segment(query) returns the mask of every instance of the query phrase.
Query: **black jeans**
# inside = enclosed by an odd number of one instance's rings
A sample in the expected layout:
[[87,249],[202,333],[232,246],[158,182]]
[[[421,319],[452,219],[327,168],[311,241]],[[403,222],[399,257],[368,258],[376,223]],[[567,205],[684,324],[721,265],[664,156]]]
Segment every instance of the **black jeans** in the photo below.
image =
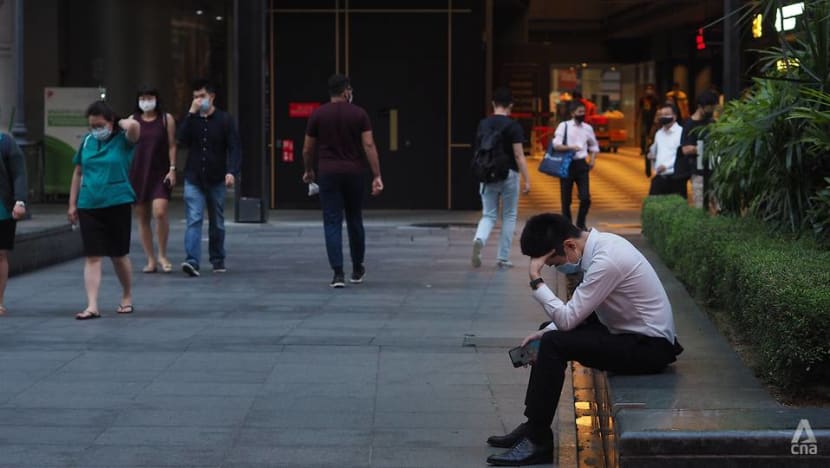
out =
[[348,173],[325,173],[319,175],[317,182],[320,188],[320,201],[322,207],[327,255],[331,268],[337,272],[342,272],[343,266],[342,237],[342,226],[344,214],[346,219],[351,257],[353,268],[363,264],[365,252],[365,235],[362,216],[362,207],[367,189],[367,178],[365,173],[352,174]]
[[678,194],[687,200],[687,179],[675,179],[672,175],[668,176],[656,175],[651,181],[649,195],[661,195]]
[[576,226],[582,229],[586,229],[586,222],[587,214],[591,204],[589,185],[589,174],[590,168],[585,159],[581,159],[572,161],[569,171],[569,178],[560,179],[561,200],[562,206],[562,213],[568,220],[572,222],[571,208],[573,185],[575,181],[578,189],[579,207],[577,218]]
[[550,427],[557,407],[565,376],[566,365],[568,361],[576,361],[587,367],[623,374],[641,374],[658,373],[675,360],[682,350],[678,343],[672,344],[667,339],[635,334],[613,334],[593,316],[571,331],[552,331],[545,333],[541,339],[537,361],[532,367],[525,400],[525,411],[531,430],[532,438],[539,440],[550,436]]

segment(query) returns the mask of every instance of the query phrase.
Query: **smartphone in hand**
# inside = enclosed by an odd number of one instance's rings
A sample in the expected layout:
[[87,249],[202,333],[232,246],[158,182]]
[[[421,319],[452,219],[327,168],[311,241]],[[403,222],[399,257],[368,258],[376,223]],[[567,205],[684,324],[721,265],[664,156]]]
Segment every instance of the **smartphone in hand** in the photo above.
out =
[[516,347],[508,351],[512,363],[515,368],[521,367],[530,364],[531,362],[535,362],[537,357],[540,342],[538,339],[530,342],[523,347]]

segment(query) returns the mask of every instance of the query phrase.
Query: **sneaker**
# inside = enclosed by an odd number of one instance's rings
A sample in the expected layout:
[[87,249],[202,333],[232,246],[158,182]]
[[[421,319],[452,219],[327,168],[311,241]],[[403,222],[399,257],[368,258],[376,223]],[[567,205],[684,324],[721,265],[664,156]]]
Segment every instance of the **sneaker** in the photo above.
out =
[[479,268],[482,263],[481,256],[481,252],[484,245],[482,239],[475,239],[473,244],[472,263],[473,268]]
[[364,266],[360,265],[354,269],[352,274],[349,280],[350,283],[355,284],[361,284],[364,280],[366,275],[366,271]]
[[330,287],[335,288],[344,288],[345,286],[345,281],[344,274],[342,273],[335,273],[333,278],[330,284]]
[[188,262],[183,262],[181,265],[182,269],[184,273],[191,277],[199,277],[200,275],[198,268],[192,264]]
[[218,262],[213,265],[213,272],[216,273],[226,273],[227,271],[226,266],[225,268],[224,262]]
[[515,266],[514,265],[511,261],[507,260],[498,260],[497,265],[500,268],[512,268]]

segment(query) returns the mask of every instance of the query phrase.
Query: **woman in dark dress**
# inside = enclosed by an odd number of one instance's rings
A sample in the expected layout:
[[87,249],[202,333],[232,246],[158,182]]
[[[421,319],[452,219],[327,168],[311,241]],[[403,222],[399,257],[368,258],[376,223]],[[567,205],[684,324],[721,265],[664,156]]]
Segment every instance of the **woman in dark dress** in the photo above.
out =
[[[175,121],[171,115],[164,112],[158,91],[150,87],[144,87],[137,92],[134,118],[141,125],[141,138],[135,149],[135,155],[130,173],[130,180],[136,194],[135,206],[142,246],[147,258],[147,263],[143,269],[143,273],[154,273],[161,267],[162,271],[169,272],[173,269],[167,255],[167,246],[169,233],[168,204],[172,189],[176,182],[176,168]],[[158,240],[158,259],[155,255],[151,219],[155,221]]]

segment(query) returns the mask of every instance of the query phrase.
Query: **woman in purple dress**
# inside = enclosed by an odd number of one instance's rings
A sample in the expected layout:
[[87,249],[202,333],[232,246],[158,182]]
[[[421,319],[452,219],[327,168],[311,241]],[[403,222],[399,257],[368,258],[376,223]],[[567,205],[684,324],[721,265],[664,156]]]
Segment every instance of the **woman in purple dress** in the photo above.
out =
[[[147,257],[147,264],[143,269],[143,273],[154,273],[161,267],[162,271],[169,272],[173,269],[167,255],[167,245],[169,233],[168,204],[172,189],[176,182],[176,166],[175,121],[171,115],[164,112],[158,91],[151,87],[144,87],[137,92],[134,118],[141,125],[141,137],[135,149],[135,154],[130,173],[130,180],[136,194],[135,210],[139,225],[140,236],[143,249]],[[158,239],[158,259],[155,255],[151,219],[155,220]]]

